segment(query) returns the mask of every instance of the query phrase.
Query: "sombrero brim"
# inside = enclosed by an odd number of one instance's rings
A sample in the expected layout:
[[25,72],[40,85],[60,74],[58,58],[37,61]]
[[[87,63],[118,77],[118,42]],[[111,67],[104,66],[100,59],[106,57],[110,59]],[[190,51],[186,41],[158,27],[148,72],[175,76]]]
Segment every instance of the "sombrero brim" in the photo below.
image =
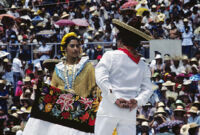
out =
[[152,37],[137,29],[121,21],[117,19],[113,19],[112,22],[112,23],[118,27],[118,28],[122,28],[139,36],[145,39],[146,40],[152,40]]

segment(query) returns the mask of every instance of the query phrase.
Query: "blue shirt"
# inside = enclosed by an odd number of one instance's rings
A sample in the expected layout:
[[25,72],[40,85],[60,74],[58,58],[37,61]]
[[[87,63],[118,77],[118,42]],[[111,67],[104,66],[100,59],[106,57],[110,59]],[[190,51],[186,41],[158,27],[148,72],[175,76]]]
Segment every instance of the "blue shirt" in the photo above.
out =
[[196,116],[194,119],[191,115],[188,119],[188,123],[195,123],[200,124],[200,116]]

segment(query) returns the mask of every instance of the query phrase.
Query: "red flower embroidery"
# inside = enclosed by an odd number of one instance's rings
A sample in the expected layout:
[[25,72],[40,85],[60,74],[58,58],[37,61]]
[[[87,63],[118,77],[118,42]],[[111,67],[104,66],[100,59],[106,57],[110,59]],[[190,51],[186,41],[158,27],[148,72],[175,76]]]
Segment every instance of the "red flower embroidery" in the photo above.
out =
[[64,119],[67,119],[70,115],[70,113],[68,112],[63,112],[62,115]]
[[45,94],[44,101],[44,102],[49,103],[51,103],[52,99],[52,97],[51,96],[47,94],[46,96]]
[[81,100],[78,101],[85,105],[85,112],[88,108],[89,107],[91,109],[93,101],[94,100],[90,100],[87,98],[82,98],[81,96]]
[[89,113],[87,112],[81,117],[79,117],[82,121],[86,121],[89,117]]
[[61,105],[61,111],[66,110],[64,111],[69,111],[69,109],[73,110],[73,105],[72,105],[74,101],[73,96],[72,94],[62,94],[58,97],[60,98],[56,101],[56,103]]
[[52,103],[55,103],[57,99],[57,96],[53,96],[52,99]]
[[50,88],[54,91],[55,94],[56,92],[59,93],[61,92],[61,90],[55,87],[51,86]]
[[95,117],[92,121],[92,118],[90,116],[88,125],[93,126],[94,126],[95,122]]

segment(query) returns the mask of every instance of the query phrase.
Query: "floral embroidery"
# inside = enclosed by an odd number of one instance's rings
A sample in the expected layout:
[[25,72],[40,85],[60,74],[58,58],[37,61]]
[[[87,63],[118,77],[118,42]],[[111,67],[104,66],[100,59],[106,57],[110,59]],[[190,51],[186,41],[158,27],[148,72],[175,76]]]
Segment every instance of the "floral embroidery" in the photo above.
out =
[[89,117],[89,115],[87,111],[82,117],[79,118],[83,121],[86,121]]
[[72,99],[73,95],[71,94],[61,94],[59,97],[59,98],[56,103],[61,105],[61,109],[62,113],[64,111],[62,110],[69,111],[69,109],[73,110],[73,105],[72,104],[74,100]]
[[86,123],[89,126],[94,126],[96,116],[96,112],[98,108],[99,103],[99,99],[91,98],[84,98],[74,94],[70,93],[67,91],[61,91],[60,89],[44,84],[43,85],[40,90],[41,92],[37,102],[38,102],[37,106],[39,111],[47,114],[44,114],[55,118],[59,120],[68,120],[82,123]]
[[50,112],[52,109],[52,104],[49,103],[45,105],[45,112]]
[[52,100],[52,99],[51,95],[47,94],[46,96],[45,94],[44,100],[46,103],[50,103]]
[[85,104],[85,110],[89,109],[87,108],[89,107],[91,109],[93,101],[88,99],[89,98],[82,98],[81,96],[81,100],[78,100],[83,104]]

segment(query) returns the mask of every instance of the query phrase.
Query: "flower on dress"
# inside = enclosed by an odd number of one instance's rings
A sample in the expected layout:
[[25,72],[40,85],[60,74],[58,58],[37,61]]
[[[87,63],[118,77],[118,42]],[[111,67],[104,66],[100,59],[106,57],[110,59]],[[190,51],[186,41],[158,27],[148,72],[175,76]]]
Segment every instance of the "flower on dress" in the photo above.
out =
[[52,109],[53,105],[51,103],[47,103],[45,106],[45,112],[50,112]]
[[94,100],[89,100],[88,98],[84,98],[80,97],[82,98],[78,101],[85,105],[85,112],[89,107],[91,109],[93,101]]
[[61,109],[62,113],[65,109],[65,111],[69,111],[69,109],[73,110],[73,105],[72,105],[74,101],[73,96],[72,94],[62,94],[58,97],[60,98],[56,101],[56,103],[61,105]]
[[54,91],[53,93],[53,90],[50,90],[49,94],[52,95],[53,95]]
[[51,103],[52,99],[51,95],[47,94],[46,96],[45,94],[44,101],[46,103]]
[[62,112],[62,115],[64,119],[67,119],[70,115],[70,113],[68,112]]
[[89,113],[87,111],[82,117],[78,117],[83,121],[84,121],[88,120],[89,116]]
[[41,103],[42,104],[38,104],[40,105],[38,106],[41,111],[44,107],[45,106]]
[[90,116],[88,125],[93,126],[94,126],[95,122],[95,117],[93,120]]
[[54,115],[55,116],[59,116],[61,112],[60,109],[59,111],[55,105],[52,110],[52,112]]

